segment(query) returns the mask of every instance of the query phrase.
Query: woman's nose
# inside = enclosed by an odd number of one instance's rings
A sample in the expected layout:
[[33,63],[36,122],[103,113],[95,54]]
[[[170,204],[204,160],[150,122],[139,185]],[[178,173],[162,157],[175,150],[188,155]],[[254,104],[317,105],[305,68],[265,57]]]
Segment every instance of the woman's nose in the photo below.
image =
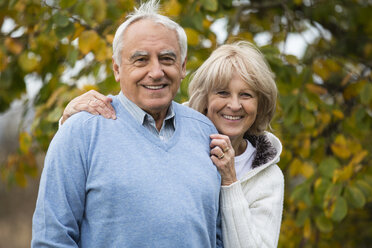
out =
[[229,104],[228,102],[228,107],[229,107],[233,110],[238,110],[242,107],[238,97],[236,97],[232,96],[230,99]]

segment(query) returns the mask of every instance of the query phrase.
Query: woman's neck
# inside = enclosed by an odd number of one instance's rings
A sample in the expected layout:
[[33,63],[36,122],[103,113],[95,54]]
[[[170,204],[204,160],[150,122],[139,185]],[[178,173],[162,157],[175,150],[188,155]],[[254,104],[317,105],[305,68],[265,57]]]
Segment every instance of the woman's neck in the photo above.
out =
[[246,149],[247,145],[247,144],[246,140],[242,137],[238,137],[232,138],[230,137],[231,142],[235,152],[235,156],[241,155]]

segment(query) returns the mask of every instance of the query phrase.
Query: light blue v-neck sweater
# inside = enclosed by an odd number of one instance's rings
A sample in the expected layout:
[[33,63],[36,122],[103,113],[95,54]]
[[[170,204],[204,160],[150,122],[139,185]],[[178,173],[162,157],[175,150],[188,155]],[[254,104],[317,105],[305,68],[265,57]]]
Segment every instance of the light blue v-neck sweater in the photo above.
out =
[[94,116],[84,112],[72,116],[57,133],[50,145],[46,158],[41,180],[35,213],[33,219],[33,232],[32,247],[166,247],[193,247],[197,248],[220,247],[220,221],[218,217],[219,203],[220,177],[215,167],[210,160],[209,135],[217,132],[213,125],[205,116],[184,106],[174,103],[176,130],[170,141],[164,142],[136,122],[114,96],[113,105],[117,114],[117,120],[106,119],[100,116]]

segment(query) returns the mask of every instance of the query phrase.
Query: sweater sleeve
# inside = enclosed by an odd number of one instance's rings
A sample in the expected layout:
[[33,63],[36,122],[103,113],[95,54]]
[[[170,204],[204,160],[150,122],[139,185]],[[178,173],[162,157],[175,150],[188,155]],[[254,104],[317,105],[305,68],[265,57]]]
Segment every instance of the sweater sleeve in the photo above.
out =
[[68,122],[62,126],[53,139],[49,147],[45,160],[44,167],[40,181],[39,190],[36,206],[33,218],[31,247],[77,247],[80,239],[80,225],[83,217],[85,201],[85,186],[86,176],[84,148],[85,142],[83,140],[83,130],[78,123],[74,123]]
[[222,226],[224,246],[228,248],[267,247],[276,247],[278,242],[283,208],[284,184],[284,179],[281,170],[275,165],[267,168],[247,181],[242,183],[239,181],[229,186],[222,186],[221,191]]

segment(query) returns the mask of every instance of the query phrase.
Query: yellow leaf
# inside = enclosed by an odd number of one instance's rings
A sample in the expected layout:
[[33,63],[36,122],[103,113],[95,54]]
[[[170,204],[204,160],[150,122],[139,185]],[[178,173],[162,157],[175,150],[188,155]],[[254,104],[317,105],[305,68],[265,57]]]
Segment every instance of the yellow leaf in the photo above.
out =
[[325,59],[325,65],[328,70],[332,72],[339,72],[341,70],[341,66],[335,61],[331,59],[327,59],[326,61]]
[[311,142],[309,137],[308,137],[304,139],[303,139],[302,143],[299,149],[299,153],[303,158],[307,158],[310,154],[310,148]]
[[306,86],[307,90],[315,94],[319,95],[323,95],[327,93],[327,89],[326,89],[321,86],[314,84],[307,83],[305,86]]
[[75,30],[73,36],[71,37],[71,41],[72,41],[79,37],[81,34],[85,29],[85,27],[84,27],[78,23],[76,23],[78,22],[74,23],[74,26]]
[[27,181],[25,176],[23,172],[16,171],[15,175],[15,179],[18,185],[24,188],[25,187],[27,186]]
[[301,173],[302,162],[299,159],[295,158],[291,163],[289,167],[289,172],[291,177],[293,177]]
[[210,27],[212,23],[210,20],[206,19],[204,19],[203,22],[203,27],[207,29],[210,28]]
[[94,19],[99,23],[105,20],[106,16],[106,13],[107,5],[105,0],[95,0],[91,2],[94,9]]
[[[253,36],[251,32],[243,32],[239,33],[237,37],[239,38],[237,39],[242,39],[248,41],[253,42]],[[232,39],[229,38],[229,40],[231,40],[235,39],[235,37],[232,37]]]
[[5,40],[5,45],[8,50],[14,54],[18,54],[22,52],[22,45],[20,44],[12,38],[8,37]]
[[350,150],[347,145],[347,142],[345,138],[342,134],[341,134],[337,136],[331,147],[332,152],[338,157],[344,159],[345,159],[349,158],[351,154]]
[[306,219],[304,225],[304,236],[307,240],[308,239],[311,237],[312,230],[311,223],[310,219]]
[[107,42],[109,42],[111,45],[113,42],[114,36],[111,34],[107,34],[109,35],[105,35],[107,36],[105,37]]
[[371,57],[372,55],[372,45],[371,43],[367,43],[364,47],[363,51],[364,50],[365,57]]
[[97,43],[99,39],[98,35],[94,30],[90,30],[88,31],[83,31],[79,37],[79,43],[78,41],[80,51],[84,54],[86,54],[90,52],[93,48],[97,46]]
[[7,57],[5,53],[1,48],[0,51],[0,72],[4,70],[5,70],[5,69],[7,66]]
[[99,90],[97,86],[95,85],[90,84],[86,84],[83,86],[83,90],[86,91],[94,90],[98,91]]
[[55,103],[59,97],[61,93],[62,93],[66,90],[68,86],[62,86],[53,91],[52,95],[48,98],[48,100],[45,105],[46,108],[50,109]]
[[314,61],[312,66],[312,70],[324,80],[327,80],[330,76],[330,74],[327,68],[325,68],[324,63],[324,61],[320,59],[318,59]]
[[185,30],[188,40],[188,44],[192,46],[195,46],[199,44],[199,33],[195,30],[191,28],[185,28]]
[[320,121],[324,124],[326,125],[330,123],[331,119],[331,118],[330,114],[326,112],[322,112],[319,116]]
[[101,62],[105,61],[107,58],[111,58],[112,54],[108,51],[111,51],[111,48],[108,49],[108,48],[105,41],[99,38],[98,37],[97,44],[93,49],[94,52],[97,60]]
[[310,178],[314,173],[314,169],[312,165],[308,163],[303,163],[303,165],[301,167],[301,174],[306,178]]
[[333,176],[333,180],[332,178],[333,183],[339,182],[343,182],[347,181],[352,177],[353,173],[353,165],[351,164],[348,165],[340,169],[335,170]]
[[364,86],[367,82],[368,81],[362,80],[361,81],[354,83],[349,84],[345,89],[343,92],[343,95],[346,100],[348,100],[355,97],[359,95]]
[[353,166],[353,167],[359,164],[368,154],[369,153],[365,150],[362,151],[357,153],[356,153],[352,159],[349,163],[349,165]]
[[166,16],[179,16],[179,15],[181,12],[182,7],[178,2],[177,0],[169,0],[169,1],[164,3],[163,6],[164,11]]
[[334,115],[336,119],[340,120],[344,119],[344,115],[343,112],[342,112],[339,110],[336,109],[332,111],[333,115],[333,117]]
[[29,151],[31,144],[32,140],[30,134],[26,132],[21,132],[19,135],[19,143],[20,149],[22,153],[27,154],[29,153]]
[[18,59],[18,63],[22,69],[23,71],[28,72],[34,71],[37,67],[38,63],[38,59],[37,59],[36,55],[30,52],[23,52],[19,57]]

